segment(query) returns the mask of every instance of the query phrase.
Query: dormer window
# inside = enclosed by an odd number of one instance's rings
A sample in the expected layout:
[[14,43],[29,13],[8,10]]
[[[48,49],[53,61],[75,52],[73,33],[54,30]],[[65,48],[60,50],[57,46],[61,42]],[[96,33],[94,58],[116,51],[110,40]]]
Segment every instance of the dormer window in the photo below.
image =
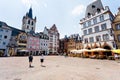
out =
[[95,5],[92,5],[92,9],[96,8],[95,7]]
[[100,13],[102,11],[98,8],[97,7],[97,12]]
[[89,16],[92,14],[88,13],[88,17]]
[[92,14],[88,13],[88,17],[90,17],[90,15]]

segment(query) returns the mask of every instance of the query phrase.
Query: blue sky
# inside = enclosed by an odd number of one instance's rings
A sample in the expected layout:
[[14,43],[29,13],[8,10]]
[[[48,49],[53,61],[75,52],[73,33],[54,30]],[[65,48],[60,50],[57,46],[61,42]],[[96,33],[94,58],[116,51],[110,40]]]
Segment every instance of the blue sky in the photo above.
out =
[[[58,30],[60,34],[60,38],[62,38],[66,35],[70,36],[71,34],[78,33],[82,36],[81,27],[79,24],[80,19],[84,18],[86,6],[95,0],[0,0],[0,21],[4,21],[5,22],[9,25],[15,27],[19,29],[21,29],[22,23],[22,19],[23,17],[29,9],[32,4],[33,13],[34,14],[32,15],[37,17],[36,29],[36,32],[40,32],[43,31],[43,30],[46,25],[49,29],[53,24],[56,24]],[[103,4],[103,6],[109,6],[109,7],[113,14],[116,14],[118,11],[118,7],[120,7],[120,0],[101,0]]]

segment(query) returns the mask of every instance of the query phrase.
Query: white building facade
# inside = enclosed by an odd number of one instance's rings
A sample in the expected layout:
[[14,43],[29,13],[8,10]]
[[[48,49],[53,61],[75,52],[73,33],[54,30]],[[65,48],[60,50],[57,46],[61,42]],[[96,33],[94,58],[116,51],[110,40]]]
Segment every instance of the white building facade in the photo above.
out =
[[83,48],[89,49],[98,48],[98,47],[106,49],[115,49],[116,47],[116,45],[114,39],[113,31],[112,26],[112,22],[114,18],[114,17],[110,10],[108,6],[107,6],[104,8],[101,2],[101,0],[96,0],[96,1],[87,6],[85,17],[86,18],[84,18],[80,20],[80,24],[82,25],[83,37]]
[[10,41],[12,33],[12,30],[8,27],[6,23],[2,22],[0,22],[0,50],[3,51],[3,55],[1,56],[8,56],[8,50],[7,52],[8,48],[7,50],[8,47],[7,46]]
[[46,26],[43,32],[43,33],[48,35],[49,39],[49,46],[48,44],[49,48],[48,46],[49,52],[51,54],[58,54],[59,46],[59,33],[55,24],[49,29],[46,28]]
[[46,55],[50,54],[49,53],[49,47],[48,49],[49,45],[49,37],[45,34],[42,33],[42,32],[38,35],[40,35],[40,53],[42,53]]

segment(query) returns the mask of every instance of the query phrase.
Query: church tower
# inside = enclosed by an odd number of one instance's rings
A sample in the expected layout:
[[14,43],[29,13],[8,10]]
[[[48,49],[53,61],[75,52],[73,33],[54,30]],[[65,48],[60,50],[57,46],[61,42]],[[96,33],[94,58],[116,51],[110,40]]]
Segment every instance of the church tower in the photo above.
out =
[[33,18],[32,9],[31,7],[29,10],[29,13],[28,11],[24,17],[23,15],[22,24],[22,30],[24,30],[26,32],[34,31],[35,33],[36,22],[36,18],[37,17]]

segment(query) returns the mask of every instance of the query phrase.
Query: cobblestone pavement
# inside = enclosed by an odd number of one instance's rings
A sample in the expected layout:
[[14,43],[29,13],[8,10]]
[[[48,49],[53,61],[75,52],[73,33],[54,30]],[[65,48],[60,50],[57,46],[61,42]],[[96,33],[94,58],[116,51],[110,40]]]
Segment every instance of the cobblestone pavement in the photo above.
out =
[[29,68],[28,57],[0,57],[0,80],[120,80],[120,63],[118,61],[106,60],[89,59],[83,58],[78,58],[66,57],[66,58],[62,56],[45,56],[45,61],[42,67],[40,64],[40,56],[34,56],[33,62],[32,64],[33,68]]

